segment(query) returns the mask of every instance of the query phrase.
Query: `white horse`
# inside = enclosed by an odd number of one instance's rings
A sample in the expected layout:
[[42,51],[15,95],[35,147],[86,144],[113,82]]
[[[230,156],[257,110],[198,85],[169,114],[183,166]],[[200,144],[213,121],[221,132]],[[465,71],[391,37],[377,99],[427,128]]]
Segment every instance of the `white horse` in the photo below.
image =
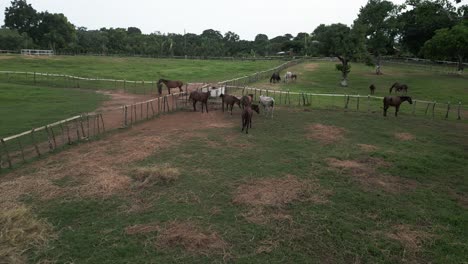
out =
[[265,115],[268,115],[269,112],[271,116],[271,118],[273,118],[273,114],[275,102],[274,98],[261,95],[260,94],[259,100],[260,98],[259,103],[263,106]]
[[289,82],[289,81],[291,78],[293,74],[291,73],[293,72],[288,71],[284,76],[284,82]]

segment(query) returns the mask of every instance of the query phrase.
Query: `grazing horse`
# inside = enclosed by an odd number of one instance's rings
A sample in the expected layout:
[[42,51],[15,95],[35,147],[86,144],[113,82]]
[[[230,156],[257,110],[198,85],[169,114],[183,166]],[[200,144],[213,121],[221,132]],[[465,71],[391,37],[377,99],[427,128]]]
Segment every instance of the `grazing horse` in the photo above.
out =
[[293,80],[295,82],[297,79],[297,74],[294,74],[294,72],[291,76],[291,80]]
[[265,111],[265,115],[268,115],[266,114],[270,113],[272,119],[273,117],[273,113],[275,102],[274,98],[261,95],[260,94],[259,100],[260,98],[259,102],[263,107]]
[[279,73],[275,72],[274,72],[271,77],[270,79],[270,83],[273,83],[271,82],[276,83],[281,81],[281,79]]
[[189,100],[193,100],[193,107],[195,112],[196,110],[196,104],[199,100],[202,104],[202,114],[203,112],[203,105],[205,105],[206,111],[208,114],[208,108],[207,103],[208,99],[210,96],[210,91],[205,92],[193,91],[190,93]]
[[175,81],[171,80],[160,79],[157,84],[159,95],[163,94],[162,93],[162,84],[163,82],[166,86],[168,90],[169,95],[170,93],[170,89],[173,88],[179,88],[180,92],[184,91],[182,90],[183,82],[176,80]]
[[245,107],[245,106],[250,105],[252,104],[254,95],[253,94],[250,94],[242,96],[240,100],[241,100],[242,109],[246,108]]
[[393,106],[397,109],[395,111],[395,115],[396,117],[399,110],[400,105],[405,101],[407,101],[411,104],[412,104],[412,100],[411,97],[407,96],[385,96],[383,100],[384,107],[384,111],[383,115],[386,116],[388,108],[391,106]]
[[246,130],[246,134],[248,134],[249,125],[251,129],[252,127],[252,123],[253,111],[257,112],[258,115],[260,111],[258,105],[254,105],[250,104],[244,108],[241,115],[242,121],[242,128],[241,132],[244,131],[244,127]]
[[408,88],[409,87],[405,84],[401,84],[397,82],[395,82],[391,87],[389,91],[390,95],[392,92],[393,88],[395,88],[395,93],[397,92],[404,91],[406,95]]
[[372,84],[369,86],[370,92],[370,94],[374,95],[375,91],[376,88],[374,84]]
[[287,82],[290,78],[291,80],[292,75],[292,74],[293,73],[288,71],[284,76],[284,78],[283,82]]
[[234,104],[237,104],[241,109],[240,102],[241,104],[241,100],[240,99],[236,97],[231,95],[227,95],[221,94],[220,96],[222,99],[222,110],[224,113],[224,104],[226,104],[226,108],[229,112],[229,105],[230,107],[231,114],[232,116],[232,111]]

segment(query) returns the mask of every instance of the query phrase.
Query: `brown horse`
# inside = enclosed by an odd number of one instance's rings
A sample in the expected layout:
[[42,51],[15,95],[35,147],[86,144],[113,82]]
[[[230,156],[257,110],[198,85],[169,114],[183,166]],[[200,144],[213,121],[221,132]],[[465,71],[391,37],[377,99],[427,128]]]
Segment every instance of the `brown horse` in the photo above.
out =
[[408,101],[411,105],[412,104],[412,100],[411,97],[407,96],[385,96],[383,100],[384,107],[384,111],[383,115],[386,116],[388,108],[391,106],[393,106],[396,108],[395,112],[395,116],[397,116],[399,109],[400,106],[404,101]]
[[240,100],[241,100],[242,109],[244,109],[245,106],[253,104],[252,103],[254,95],[253,94],[249,94],[247,95],[242,96]]
[[246,130],[246,134],[248,134],[249,125],[251,129],[252,127],[252,123],[253,111],[257,112],[258,115],[260,111],[259,108],[259,106],[257,105],[247,104],[249,105],[246,105],[242,112],[241,116],[242,120],[242,128],[241,132],[244,131],[244,127]]
[[189,100],[192,100],[193,102],[193,107],[195,112],[196,110],[196,104],[199,100],[202,104],[202,114],[203,112],[203,105],[205,105],[206,111],[208,114],[208,108],[207,103],[208,99],[210,96],[210,91],[204,92],[194,91],[190,93]]
[[166,86],[168,90],[169,95],[170,93],[170,89],[173,88],[179,88],[180,92],[184,91],[182,90],[183,82],[176,80],[175,81],[171,80],[160,79],[157,84],[159,95],[163,94],[162,93],[162,84],[163,82]]
[[395,93],[397,92],[404,91],[406,95],[408,88],[409,87],[405,84],[401,84],[397,82],[395,82],[391,87],[389,91],[390,95],[392,92],[393,88],[395,88]]
[[294,72],[291,76],[291,80],[296,81],[297,79],[297,74],[294,74]]
[[236,104],[241,108],[240,104],[241,100],[236,97],[231,95],[227,95],[221,94],[220,96],[222,99],[222,110],[224,113],[224,104],[226,104],[226,108],[229,112],[229,105],[230,107],[231,114],[232,116],[232,111],[234,104]]
[[376,88],[374,84],[372,84],[369,86],[370,92],[370,94],[374,95],[375,91]]

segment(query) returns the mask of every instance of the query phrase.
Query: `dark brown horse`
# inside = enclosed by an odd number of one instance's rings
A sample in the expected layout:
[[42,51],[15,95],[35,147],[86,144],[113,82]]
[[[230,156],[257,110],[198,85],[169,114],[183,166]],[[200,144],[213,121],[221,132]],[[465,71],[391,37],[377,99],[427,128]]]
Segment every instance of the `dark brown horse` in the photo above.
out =
[[411,104],[412,104],[412,100],[411,97],[407,96],[385,96],[383,100],[384,107],[384,111],[383,115],[385,116],[387,115],[387,111],[390,106],[392,106],[396,108],[395,112],[395,116],[397,116],[399,109],[400,105],[405,101],[407,101]]
[[297,79],[297,74],[293,74],[295,73],[291,74],[291,80],[296,81]]
[[409,87],[405,84],[401,84],[397,82],[395,82],[391,87],[389,91],[390,95],[392,92],[393,88],[395,88],[395,93],[397,92],[404,91],[406,95],[408,88]]
[[253,94],[250,94],[242,96],[240,100],[241,100],[242,109],[244,109],[245,106],[252,104],[253,99],[254,95]]
[[168,90],[169,95],[170,93],[170,89],[173,88],[179,88],[180,92],[184,91],[182,90],[183,82],[176,80],[170,80],[160,79],[157,84],[159,95],[163,94],[162,93],[162,83],[164,83]]
[[244,127],[246,130],[246,134],[248,134],[248,131],[249,127],[252,128],[252,123],[253,111],[257,112],[258,115],[260,111],[259,108],[259,106],[254,104],[255,105],[250,104],[248,105],[246,105],[242,112],[241,116],[242,120],[242,128],[241,132],[244,131]]
[[369,86],[370,92],[370,94],[374,95],[375,91],[376,88],[374,84],[372,84]]
[[205,105],[206,111],[208,114],[208,108],[207,103],[208,99],[210,96],[210,91],[204,92],[194,91],[190,93],[189,100],[192,100],[193,102],[193,107],[195,112],[196,110],[196,104],[199,100],[202,104],[202,114],[203,112],[203,105]]
[[230,107],[231,114],[232,116],[232,111],[234,104],[236,104],[241,108],[240,104],[241,100],[240,99],[236,97],[231,95],[227,95],[221,94],[220,96],[222,99],[222,110],[224,113],[224,106],[226,103],[226,108],[229,112],[229,105]]
[[271,77],[270,79],[270,83],[277,83],[278,81],[278,84],[281,80],[279,73],[275,72],[274,72]]

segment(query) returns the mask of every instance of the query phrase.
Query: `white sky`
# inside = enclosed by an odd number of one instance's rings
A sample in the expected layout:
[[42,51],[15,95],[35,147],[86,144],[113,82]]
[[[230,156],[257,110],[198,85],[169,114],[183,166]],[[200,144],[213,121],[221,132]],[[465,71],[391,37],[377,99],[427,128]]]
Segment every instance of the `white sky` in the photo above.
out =
[[[138,27],[145,33],[151,33],[157,31],[164,33],[184,33],[184,29],[189,33],[201,34],[204,29],[218,30],[223,34],[230,30],[237,33],[241,39],[253,40],[257,34],[262,33],[271,38],[289,33],[294,36],[301,32],[311,33],[319,24],[343,23],[350,25],[357,16],[360,8],[366,4],[367,0],[239,0],[233,1],[213,0],[92,0],[27,0],[38,11],[48,11],[54,13],[62,13],[76,26],[82,26],[92,29],[116,27]],[[10,0],[0,0],[0,25],[4,25],[4,12],[6,7],[10,6]],[[405,0],[392,0],[397,4],[401,4]]]

